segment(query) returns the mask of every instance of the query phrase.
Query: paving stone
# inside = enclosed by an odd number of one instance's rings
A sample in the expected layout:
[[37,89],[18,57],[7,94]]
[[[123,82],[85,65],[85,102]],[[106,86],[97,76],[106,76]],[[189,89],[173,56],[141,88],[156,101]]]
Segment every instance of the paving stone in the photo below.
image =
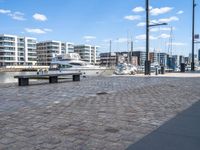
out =
[[[142,77],[129,76],[121,77],[89,77],[77,83],[71,82],[65,82],[57,84],[42,84],[25,87],[19,87],[15,84],[0,84],[0,146],[9,149],[23,149],[28,150],[53,149],[57,150],[66,149],[74,150],[105,149],[123,150],[143,137],[155,130],[167,121],[186,109],[199,100],[200,95],[199,91],[200,87],[200,82],[199,78],[194,78]],[[200,111],[196,110],[197,114]]]
[[0,143],[3,144],[7,145],[13,143],[17,141],[13,138],[5,137],[1,139],[0,138]]

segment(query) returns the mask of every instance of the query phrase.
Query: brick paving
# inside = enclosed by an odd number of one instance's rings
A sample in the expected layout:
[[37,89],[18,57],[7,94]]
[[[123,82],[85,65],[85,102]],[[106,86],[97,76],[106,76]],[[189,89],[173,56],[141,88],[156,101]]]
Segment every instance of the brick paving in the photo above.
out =
[[136,142],[156,129],[179,113],[188,108],[193,104],[200,100],[200,78],[144,77],[139,77],[132,76],[128,77],[94,77],[84,78],[79,82],[64,82],[56,84],[36,84],[26,87],[18,87],[17,84],[0,84],[0,150],[49,150],[53,149],[60,150],[88,150],[92,149],[109,150],[121,150],[125,149],[130,145]]

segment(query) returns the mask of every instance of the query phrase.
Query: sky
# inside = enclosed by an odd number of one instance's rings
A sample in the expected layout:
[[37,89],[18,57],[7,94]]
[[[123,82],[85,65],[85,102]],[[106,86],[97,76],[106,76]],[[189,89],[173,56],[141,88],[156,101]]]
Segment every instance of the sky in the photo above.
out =
[[[12,34],[22,36],[36,37],[38,41],[55,40],[59,40],[65,42],[71,42],[77,44],[91,44],[100,46],[100,52],[109,52],[109,41],[112,40],[112,51],[126,51],[130,50],[130,41],[132,40],[134,44],[134,51],[139,50],[145,51],[145,0],[0,0],[0,34]],[[165,26],[150,27],[150,51],[164,52],[186,56],[191,53],[192,21],[192,0],[150,0],[150,24],[163,23],[169,23]],[[200,33],[200,21],[196,16],[195,31],[196,34]],[[196,10],[196,15],[200,14],[200,5],[197,5]],[[199,44],[196,44],[195,49],[195,53],[200,48]],[[200,4],[200,0],[196,0],[196,4]]]

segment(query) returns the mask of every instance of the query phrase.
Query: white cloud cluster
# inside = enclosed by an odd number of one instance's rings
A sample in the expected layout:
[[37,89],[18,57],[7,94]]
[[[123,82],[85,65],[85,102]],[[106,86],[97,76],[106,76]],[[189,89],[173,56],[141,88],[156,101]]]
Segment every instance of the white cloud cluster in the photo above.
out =
[[161,8],[154,8],[150,9],[150,11],[151,15],[155,16],[167,13],[171,11],[172,10],[174,9],[171,7],[163,7]]
[[8,14],[12,12],[10,10],[0,9],[0,13],[3,14]]
[[[152,40],[156,40],[160,38],[165,39],[170,37],[170,35],[168,34],[162,34],[158,36],[149,36],[149,39]],[[146,34],[140,34],[142,35],[138,35],[134,38],[137,40],[146,40]]]
[[22,21],[26,20],[24,16],[24,13],[18,11],[12,12],[11,10],[1,9],[0,10],[0,14],[4,14],[10,16],[12,19]]
[[138,27],[142,27],[146,25],[146,23],[145,22],[141,22],[137,24]]
[[[140,34],[142,35],[138,35],[134,38],[137,40],[146,40],[146,34]],[[154,36],[149,36],[149,39],[152,40],[156,40],[158,38]]]
[[186,43],[178,42],[174,42],[170,43],[165,44],[167,45],[178,46],[186,46],[187,44]]
[[[165,23],[169,23],[175,21],[179,21],[179,18],[175,16],[174,16],[167,18],[163,18],[156,20],[150,20],[150,24],[154,24]],[[146,23],[144,22],[140,22],[136,25],[139,27],[142,27],[146,25]]]
[[136,13],[143,12],[146,10],[142,7],[137,7],[132,10],[132,11]]
[[159,18],[158,23],[169,23],[175,21],[179,21],[179,18],[175,16],[172,16],[172,17],[160,19]]
[[18,12],[13,12],[15,13],[11,13],[8,15],[12,17],[12,19],[22,21],[26,20],[24,16],[24,13]]
[[96,39],[96,37],[95,36],[87,35],[82,37],[84,38],[83,39],[87,42],[89,42]]
[[140,20],[141,18],[141,16],[137,15],[127,15],[129,16],[125,16],[124,19],[133,21],[136,20]]
[[158,37],[163,39],[170,38],[170,35],[168,34],[162,34]]
[[90,40],[96,39],[96,37],[94,36],[84,36],[83,39]]
[[168,27],[154,27],[156,28],[151,28],[150,31],[153,32],[164,31],[168,31],[175,30],[175,27],[172,28]]
[[33,16],[34,19],[38,21],[46,21],[47,19],[47,17],[43,14],[35,13]]
[[45,33],[50,32],[53,30],[51,29],[46,29],[48,28],[43,29],[37,28],[25,28],[25,31],[29,33],[36,34],[47,34]]
[[181,10],[176,13],[179,15],[184,13],[185,12]]

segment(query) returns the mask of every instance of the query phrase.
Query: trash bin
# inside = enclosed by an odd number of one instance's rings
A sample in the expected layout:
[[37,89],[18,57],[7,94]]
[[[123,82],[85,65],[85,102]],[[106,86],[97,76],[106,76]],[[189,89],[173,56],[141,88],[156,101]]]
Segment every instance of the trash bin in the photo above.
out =
[[183,72],[185,72],[185,63],[181,63],[181,67],[180,71]]
[[165,70],[164,66],[161,66],[161,74],[165,74]]

